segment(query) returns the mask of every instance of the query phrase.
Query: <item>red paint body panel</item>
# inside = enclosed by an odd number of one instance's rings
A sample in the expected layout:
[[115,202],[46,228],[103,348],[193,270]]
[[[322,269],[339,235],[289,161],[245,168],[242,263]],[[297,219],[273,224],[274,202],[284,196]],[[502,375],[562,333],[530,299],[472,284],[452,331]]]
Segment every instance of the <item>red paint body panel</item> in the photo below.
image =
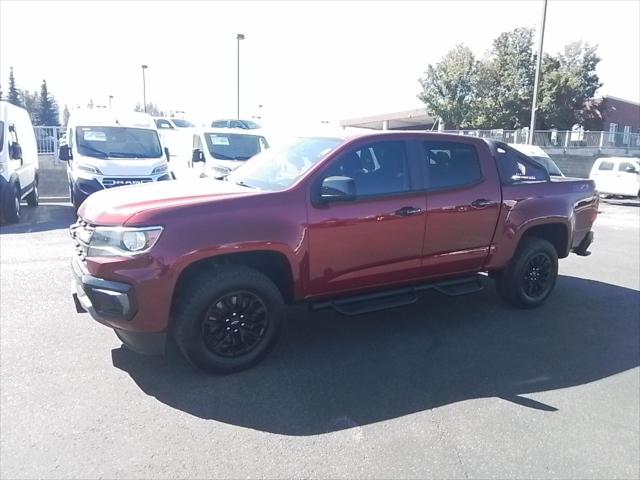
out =
[[[151,251],[137,258],[86,258],[85,267],[92,276],[132,284],[138,301],[138,312],[130,322],[110,322],[114,327],[135,331],[159,332],[167,329],[176,282],[185,268],[199,260],[240,252],[269,251],[281,254],[290,266],[294,300],[327,298],[461,274],[502,268],[509,262],[522,235],[528,227],[554,222],[567,226],[571,247],[576,247],[590,229],[597,211],[597,198],[592,181],[569,179],[502,187],[490,146],[481,139],[448,135],[411,132],[398,132],[369,135],[348,140],[324,159],[287,191],[263,192],[209,179],[192,182],[171,181],[95,193],[81,207],[79,215],[92,225],[164,226],[163,233]],[[481,163],[483,180],[472,186],[439,191],[417,190],[411,193],[316,206],[312,201],[314,186],[326,167],[345,151],[364,143],[382,139],[404,140],[408,142],[429,140],[465,142],[475,146]],[[421,214],[405,217],[394,214],[399,209],[407,206],[421,208]],[[480,210],[470,204],[479,198],[489,200],[491,205]]]

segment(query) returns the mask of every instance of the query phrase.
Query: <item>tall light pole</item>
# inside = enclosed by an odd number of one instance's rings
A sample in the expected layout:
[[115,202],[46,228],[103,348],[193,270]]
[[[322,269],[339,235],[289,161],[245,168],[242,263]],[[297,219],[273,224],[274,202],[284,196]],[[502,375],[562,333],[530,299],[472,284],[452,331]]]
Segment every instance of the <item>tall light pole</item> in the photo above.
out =
[[240,41],[245,39],[245,34],[237,34],[236,38],[237,40],[237,118],[240,119]]
[[109,95],[109,107],[111,110],[112,106],[112,101],[114,97],[113,95]]
[[530,125],[528,140],[528,144],[533,144],[534,134],[536,115],[540,76],[542,63],[543,43],[544,39],[547,4],[547,0],[544,0],[538,48],[537,66],[535,76]]
[[142,70],[143,84],[143,109],[145,113],[147,112],[146,91],[146,82],[145,71],[148,67],[147,65],[143,64],[141,66]]

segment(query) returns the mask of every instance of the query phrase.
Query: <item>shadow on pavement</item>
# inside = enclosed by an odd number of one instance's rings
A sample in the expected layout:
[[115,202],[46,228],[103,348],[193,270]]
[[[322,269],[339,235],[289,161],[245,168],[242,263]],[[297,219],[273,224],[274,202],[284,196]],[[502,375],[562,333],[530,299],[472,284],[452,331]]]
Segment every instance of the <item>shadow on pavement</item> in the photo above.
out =
[[561,276],[555,291],[546,304],[535,310],[514,310],[501,304],[489,280],[485,291],[461,300],[426,293],[415,306],[356,317],[342,317],[330,311],[309,313],[300,308],[292,313],[288,328],[277,348],[263,363],[250,370],[229,376],[209,376],[193,369],[174,352],[162,357],[141,357],[122,347],[112,351],[113,365],[128,373],[145,393],[172,407],[204,419],[212,419],[234,425],[285,435],[314,435],[387,420],[473,398],[496,397],[530,408],[554,412],[557,408],[520,395],[586,384],[640,366],[638,291],[590,280]]
[[16,234],[23,233],[38,232],[68,228],[70,224],[76,221],[76,217],[73,208],[71,204],[61,203],[41,203],[37,208],[31,208],[23,205],[21,209],[21,218],[19,223],[15,224],[4,224],[0,225],[0,234]]

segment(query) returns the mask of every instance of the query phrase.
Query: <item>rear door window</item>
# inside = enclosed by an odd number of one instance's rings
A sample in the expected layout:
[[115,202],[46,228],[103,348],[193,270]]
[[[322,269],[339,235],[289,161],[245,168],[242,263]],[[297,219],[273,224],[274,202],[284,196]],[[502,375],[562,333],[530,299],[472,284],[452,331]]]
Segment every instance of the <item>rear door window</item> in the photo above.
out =
[[482,179],[482,173],[477,152],[473,146],[465,143],[428,141],[424,143],[426,151],[426,177],[425,184],[429,189],[457,188],[476,183]]
[[621,162],[619,165],[618,170],[622,172],[626,172],[628,168],[635,170],[637,169],[635,165],[633,163],[629,162]]
[[168,121],[164,119],[156,119],[155,122],[158,129],[174,129],[173,125]]
[[514,184],[526,182],[549,181],[549,173],[546,168],[542,165],[511,148],[505,147],[497,147],[496,159],[501,179],[504,184]]

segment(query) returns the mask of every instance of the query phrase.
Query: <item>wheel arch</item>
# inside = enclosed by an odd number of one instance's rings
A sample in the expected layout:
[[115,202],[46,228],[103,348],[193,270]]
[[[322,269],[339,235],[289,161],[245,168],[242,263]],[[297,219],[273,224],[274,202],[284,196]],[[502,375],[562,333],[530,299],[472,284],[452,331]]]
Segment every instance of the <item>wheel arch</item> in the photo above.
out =
[[554,247],[558,255],[558,258],[565,258],[569,255],[570,249],[570,227],[565,222],[557,221],[528,226],[522,233],[518,242],[518,246],[522,242],[524,238],[531,237],[537,237],[549,241]]

